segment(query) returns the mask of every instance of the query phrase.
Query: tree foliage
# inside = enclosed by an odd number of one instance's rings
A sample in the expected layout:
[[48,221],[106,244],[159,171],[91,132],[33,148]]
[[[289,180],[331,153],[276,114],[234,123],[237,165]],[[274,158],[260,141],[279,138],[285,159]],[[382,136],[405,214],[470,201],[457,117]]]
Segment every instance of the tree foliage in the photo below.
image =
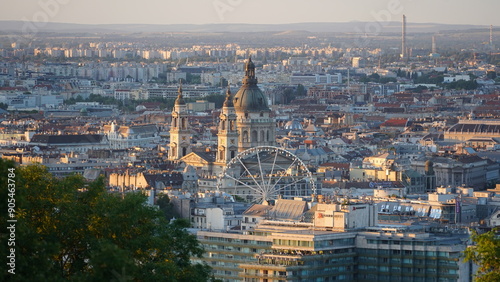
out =
[[[124,101],[118,100],[113,97],[107,97],[96,94],[90,94],[88,98],[84,99],[80,96],[79,96],[65,100],[65,104],[69,105],[73,105],[77,102],[98,102],[104,105],[115,105],[121,110],[127,112],[131,112],[135,111],[136,107],[141,104],[147,102],[159,103],[159,107],[161,110],[166,109],[172,109],[175,102],[175,98],[163,99],[165,98],[156,97],[143,100],[126,100]],[[190,102],[192,100],[186,97],[185,100],[186,102]]]
[[496,234],[497,229],[480,235],[474,230],[471,236],[471,239],[474,243],[474,245],[469,247],[464,251],[465,259],[467,261],[471,261],[475,263],[479,266],[478,271],[476,274],[476,281],[481,282],[487,282],[500,281],[500,239]]
[[497,77],[497,73],[494,71],[487,71],[486,77],[489,79],[496,79]]
[[222,108],[223,104],[223,103],[225,100],[226,96],[221,94],[211,94],[204,97],[204,100],[215,103],[215,107],[218,108]]
[[358,80],[361,82],[366,83],[373,82],[377,83],[386,84],[392,82],[397,82],[397,79],[394,77],[382,77],[378,74],[376,73],[374,73],[368,76],[363,76]]
[[307,90],[302,84],[298,84],[297,87],[294,88],[288,87],[283,90],[283,95],[282,93],[283,100],[283,104],[288,104],[298,97],[302,97],[307,95]]
[[439,85],[443,83],[444,79],[444,74],[436,72],[437,71],[433,71],[431,72],[426,74],[422,74],[421,76],[414,75],[417,77],[414,77],[414,83],[419,84],[437,84]]
[[160,209],[164,214],[167,219],[170,220],[174,218],[178,218],[179,216],[176,211],[175,212],[174,206],[171,202],[167,194],[163,194],[158,197],[157,202],[156,202]]
[[201,77],[200,75],[196,75],[189,73],[187,73],[186,76],[186,82],[189,84],[201,84]]
[[466,80],[457,80],[459,81],[455,81],[448,83],[445,84],[445,85],[447,89],[457,89],[472,90],[477,89],[479,85],[478,84],[476,81],[477,80],[464,81]]
[[[191,263],[191,257],[199,257],[204,253],[195,236],[188,233],[189,222],[182,220],[176,220],[169,224],[163,211],[146,204],[146,196],[141,193],[111,194],[105,190],[103,177],[89,184],[81,176],[75,175],[60,179],[54,178],[45,167],[38,165],[16,168],[16,206],[17,210],[16,243],[16,276],[6,277],[10,273],[4,272],[2,280],[9,278],[21,281],[61,281],[65,280],[86,281],[117,281],[124,280],[147,281],[207,281],[210,277],[210,268],[206,265]],[[14,164],[0,159],[1,178],[8,174],[3,172]],[[1,241],[5,242],[6,228],[2,228]],[[2,199],[2,211],[6,211],[6,201]],[[7,257],[4,248],[0,248],[2,257]],[[5,214],[2,214],[2,225],[6,222]],[[0,179],[4,184],[6,179]]]

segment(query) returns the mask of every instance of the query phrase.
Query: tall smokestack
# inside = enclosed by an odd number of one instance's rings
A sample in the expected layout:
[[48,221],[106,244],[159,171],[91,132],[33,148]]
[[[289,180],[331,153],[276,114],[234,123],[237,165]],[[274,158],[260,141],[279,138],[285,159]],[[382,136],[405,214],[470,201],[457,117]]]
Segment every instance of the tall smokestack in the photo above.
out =
[[406,40],[406,17],[407,16],[403,15],[402,22],[402,38],[401,55],[402,59],[405,60],[407,59]]
[[432,36],[432,52],[433,54],[437,53],[436,43],[435,38],[435,36]]
[[490,25],[490,40],[489,38],[490,42],[488,43],[490,43],[490,47],[493,47],[493,25]]

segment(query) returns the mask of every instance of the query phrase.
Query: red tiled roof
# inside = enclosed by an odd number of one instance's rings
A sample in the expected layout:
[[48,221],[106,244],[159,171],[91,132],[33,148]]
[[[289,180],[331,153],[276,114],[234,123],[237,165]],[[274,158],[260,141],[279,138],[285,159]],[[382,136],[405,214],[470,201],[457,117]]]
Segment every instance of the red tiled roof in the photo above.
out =
[[380,127],[405,127],[407,123],[408,120],[406,119],[389,119],[380,125]]
[[34,88],[43,88],[52,89],[52,85],[46,84],[38,84],[33,87]]
[[486,105],[500,105],[500,101],[496,100],[497,101],[490,100],[492,101],[487,101],[483,104]]
[[25,91],[28,89],[24,87],[0,87],[0,90],[9,91],[15,91],[13,90],[20,91]]

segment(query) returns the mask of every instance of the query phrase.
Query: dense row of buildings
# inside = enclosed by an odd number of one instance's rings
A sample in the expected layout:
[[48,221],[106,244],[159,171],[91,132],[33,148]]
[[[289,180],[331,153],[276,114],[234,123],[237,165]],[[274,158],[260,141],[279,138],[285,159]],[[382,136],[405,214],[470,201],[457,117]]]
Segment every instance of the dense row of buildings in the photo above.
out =
[[[477,106],[471,102],[485,100],[491,104],[498,103],[498,94],[448,93],[454,104],[440,104],[439,98],[420,93],[371,95],[363,89],[347,88],[341,93],[323,90],[332,86],[319,79],[315,88],[309,88],[312,94],[289,105],[270,105],[270,98],[258,86],[255,63],[248,59],[242,84],[234,95],[228,87],[221,110],[214,111],[209,105],[197,114],[186,100],[186,85],[177,86],[173,109],[159,110],[146,103],[132,115],[118,115],[116,108],[90,104],[75,105],[75,116],[62,111],[51,110],[44,113],[16,113],[3,119],[0,136],[2,157],[15,160],[22,165],[42,163],[57,177],[79,172],[90,180],[104,174],[111,192],[147,191],[151,205],[156,194],[167,193],[178,215],[188,219],[206,251],[204,257],[195,260],[203,261],[213,268],[214,276],[225,281],[338,281],[393,280],[402,281],[470,281],[475,267],[462,261],[461,252],[467,247],[468,229],[488,229],[498,225],[500,189],[492,189],[500,179],[497,120],[477,119],[482,110],[467,111]],[[386,110],[405,100],[404,111]],[[99,116],[88,114],[102,106],[100,112],[115,113]],[[417,104],[423,97],[437,100],[430,104]],[[132,94],[133,90],[114,89],[123,96]],[[443,108],[439,117],[432,112]],[[416,107],[422,116],[414,116]]]

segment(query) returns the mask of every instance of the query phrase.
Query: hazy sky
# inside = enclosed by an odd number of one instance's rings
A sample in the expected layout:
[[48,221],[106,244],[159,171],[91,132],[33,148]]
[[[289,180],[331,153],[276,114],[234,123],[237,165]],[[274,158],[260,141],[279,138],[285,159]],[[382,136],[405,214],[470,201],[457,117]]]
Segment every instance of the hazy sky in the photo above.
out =
[[[461,24],[495,25],[500,26],[500,18],[498,14],[500,7],[499,0],[351,0],[181,0],[20,0],[1,0],[0,20],[23,20],[95,24],[130,23],[155,24],[194,24],[217,23],[269,23],[328,22],[370,21],[400,20],[402,13],[406,14],[409,22],[423,22]],[[42,3],[51,4],[46,6]]]

